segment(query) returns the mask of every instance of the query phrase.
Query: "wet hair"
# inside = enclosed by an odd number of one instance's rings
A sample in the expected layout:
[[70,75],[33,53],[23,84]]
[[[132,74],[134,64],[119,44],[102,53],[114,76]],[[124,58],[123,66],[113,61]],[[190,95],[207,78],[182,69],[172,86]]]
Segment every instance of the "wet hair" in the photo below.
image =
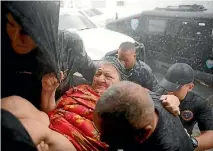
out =
[[135,50],[135,44],[131,42],[125,42],[121,43],[121,45],[119,46],[119,50],[124,51]]
[[101,60],[99,62],[97,66],[98,67],[102,64],[111,64],[115,67],[119,74],[120,78],[120,80],[128,80],[126,79],[130,76],[126,71],[123,65],[116,57],[112,56],[107,56],[105,57]]
[[112,127],[115,127],[119,125],[123,127],[130,128],[133,130],[136,130],[142,128],[148,122],[153,119],[152,113],[154,113],[154,104],[151,97],[146,90],[139,85],[135,83],[127,81],[123,81],[116,84],[115,84],[109,88],[107,90],[100,98],[96,105],[95,109],[95,113],[103,122],[103,126],[107,129],[109,128],[104,126],[108,122],[112,123]]

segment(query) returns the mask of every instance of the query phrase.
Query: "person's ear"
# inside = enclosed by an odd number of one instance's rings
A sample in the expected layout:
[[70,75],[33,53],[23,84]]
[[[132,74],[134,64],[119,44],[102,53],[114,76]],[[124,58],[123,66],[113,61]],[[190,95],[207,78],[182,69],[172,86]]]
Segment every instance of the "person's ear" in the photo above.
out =
[[135,139],[136,142],[140,144],[143,143],[147,138],[148,140],[148,138],[151,134],[152,130],[152,126],[150,125],[146,125],[148,126],[145,126],[142,130],[137,133],[139,134],[136,134]]
[[121,53],[121,49],[118,49],[117,54],[118,55]]

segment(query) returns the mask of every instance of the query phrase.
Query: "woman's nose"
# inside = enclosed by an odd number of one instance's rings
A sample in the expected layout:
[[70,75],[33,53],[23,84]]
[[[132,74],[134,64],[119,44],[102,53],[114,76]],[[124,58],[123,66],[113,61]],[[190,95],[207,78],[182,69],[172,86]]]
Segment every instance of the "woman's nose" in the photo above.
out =
[[98,78],[98,81],[101,82],[105,82],[105,80],[104,75],[100,75]]

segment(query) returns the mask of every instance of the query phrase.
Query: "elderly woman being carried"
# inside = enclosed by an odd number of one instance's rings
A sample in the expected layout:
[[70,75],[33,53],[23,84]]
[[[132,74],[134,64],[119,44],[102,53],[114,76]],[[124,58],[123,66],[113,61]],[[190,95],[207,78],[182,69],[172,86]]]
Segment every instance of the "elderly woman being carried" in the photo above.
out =
[[[5,98],[1,100],[2,109],[8,110],[10,112],[18,118],[29,133],[35,144],[40,148],[43,141],[42,147],[47,148],[49,150],[72,151],[76,150],[81,151],[92,151],[108,150],[108,145],[100,141],[100,135],[94,125],[93,120],[93,114],[95,106],[98,100],[103,93],[113,84],[125,79],[126,75],[124,74],[122,66],[116,58],[112,57],[105,57],[101,62],[94,76],[92,85],[80,85],[76,87],[72,87],[57,101],[55,101],[55,94],[56,90],[59,85],[58,81],[55,74],[46,74],[42,79],[42,91],[41,106],[44,112],[39,111],[31,104],[26,100],[22,98],[15,96]],[[177,103],[178,101],[174,96],[173,98]],[[61,77],[63,77],[63,73],[61,73]]]
[[[125,76],[122,72],[122,67],[119,61],[115,58],[107,57],[101,61],[96,73],[94,76],[92,86],[86,85],[80,85],[76,87],[72,87],[57,101],[55,101],[55,94],[56,90],[59,85],[58,81],[54,74],[46,74],[42,79],[42,90],[41,107],[47,114],[38,110],[31,104],[26,100],[22,98],[15,96],[5,98],[1,100],[2,108],[9,111],[19,119],[27,130],[32,138],[35,144],[40,144],[41,141],[44,141],[52,150],[56,150],[60,148],[60,150],[77,150],[81,151],[100,150],[107,150],[108,146],[104,143],[99,140],[99,134],[93,124],[93,112],[97,101],[102,93],[106,91],[107,88],[113,84],[118,82],[123,79],[125,79]],[[57,141],[57,145],[53,144]]]

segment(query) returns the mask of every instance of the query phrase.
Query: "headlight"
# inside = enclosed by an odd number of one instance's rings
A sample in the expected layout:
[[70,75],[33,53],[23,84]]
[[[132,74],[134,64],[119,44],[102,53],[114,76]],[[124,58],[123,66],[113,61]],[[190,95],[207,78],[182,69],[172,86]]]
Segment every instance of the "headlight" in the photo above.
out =
[[206,66],[210,69],[213,68],[213,60],[207,60],[206,62]]

